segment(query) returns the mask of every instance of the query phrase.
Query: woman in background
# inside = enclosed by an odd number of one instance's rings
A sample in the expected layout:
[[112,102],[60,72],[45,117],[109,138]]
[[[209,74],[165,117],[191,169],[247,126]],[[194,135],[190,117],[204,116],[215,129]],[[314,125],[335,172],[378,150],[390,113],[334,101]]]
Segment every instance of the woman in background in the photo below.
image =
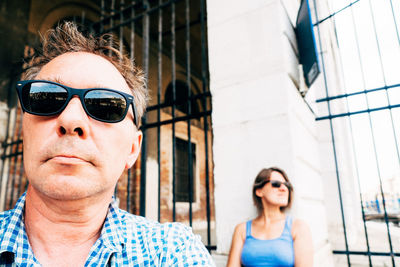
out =
[[309,228],[305,222],[285,214],[284,211],[291,206],[293,195],[293,188],[286,174],[282,169],[276,167],[272,167],[260,171],[255,180],[252,191],[254,204],[256,205],[258,212],[258,217],[252,220],[237,225],[234,232],[227,266],[232,267],[281,266],[309,267],[313,266],[313,251],[311,234]]

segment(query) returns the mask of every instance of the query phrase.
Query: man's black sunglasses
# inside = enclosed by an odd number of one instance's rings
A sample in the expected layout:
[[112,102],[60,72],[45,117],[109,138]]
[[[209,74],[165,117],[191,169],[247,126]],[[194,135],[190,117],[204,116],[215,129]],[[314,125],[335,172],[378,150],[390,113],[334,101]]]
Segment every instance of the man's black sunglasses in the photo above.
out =
[[292,189],[292,185],[288,182],[283,182],[276,180],[267,180],[266,183],[270,182],[272,187],[276,188],[280,188],[283,183],[290,191]]
[[131,103],[134,114],[134,123],[138,127],[138,118],[133,96],[126,93],[115,90],[102,88],[76,89],[54,82],[42,80],[27,80],[17,82],[17,90],[22,109],[31,114],[42,116],[50,116],[60,114],[68,104],[71,98],[76,94],[80,99],[83,107],[88,116],[99,121],[110,123],[114,123],[122,121],[126,115]]

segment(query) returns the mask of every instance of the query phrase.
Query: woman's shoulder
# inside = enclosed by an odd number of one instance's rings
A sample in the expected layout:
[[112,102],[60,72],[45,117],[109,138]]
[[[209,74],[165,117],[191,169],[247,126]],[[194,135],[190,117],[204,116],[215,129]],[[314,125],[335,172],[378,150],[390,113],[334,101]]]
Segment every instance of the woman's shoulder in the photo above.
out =
[[243,221],[245,222],[242,222],[236,225],[235,230],[235,232],[245,233],[246,229],[246,227],[247,221]]
[[246,226],[248,221],[245,221],[240,223],[235,226],[234,234],[243,238],[247,237],[246,236]]
[[307,223],[307,222],[302,219],[298,218],[292,218],[292,236],[294,237],[299,234],[305,233],[310,231],[310,229]]
[[293,227],[299,228],[308,227],[308,225],[306,221],[302,219],[298,218],[292,218],[292,223]]

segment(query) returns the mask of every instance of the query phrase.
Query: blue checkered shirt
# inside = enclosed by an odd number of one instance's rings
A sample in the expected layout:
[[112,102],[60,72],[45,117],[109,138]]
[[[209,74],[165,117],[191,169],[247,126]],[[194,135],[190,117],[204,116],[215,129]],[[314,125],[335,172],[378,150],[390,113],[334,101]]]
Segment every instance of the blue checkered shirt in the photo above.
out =
[[[99,238],[91,248],[85,266],[215,266],[210,255],[200,240],[200,236],[195,236],[189,228],[179,223],[168,223],[162,224],[148,220],[142,217],[136,216],[119,209],[113,201],[110,206]],[[14,209],[0,213],[0,266],[41,266],[35,257],[28,241],[23,220],[23,212],[25,204],[25,192],[15,205]]]

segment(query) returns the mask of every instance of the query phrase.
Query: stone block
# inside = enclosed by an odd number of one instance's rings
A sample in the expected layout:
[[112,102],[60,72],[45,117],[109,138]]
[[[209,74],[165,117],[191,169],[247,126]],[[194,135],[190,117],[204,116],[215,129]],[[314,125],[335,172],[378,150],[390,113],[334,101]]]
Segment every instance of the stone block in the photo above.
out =
[[245,82],[227,87],[220,90],[212,90],[213,98],[213,111],[212,115],[213,123],[213,127],[215,127],[258,120],[266,117],[275,116],[286,113],[287,107],[288,109],[286,94],[286,84],[291,82],[285,74],[273,75],[259,79]]
[[211,89],[214,90],[242,82],[248,80],[256,79],[262,76],[270,75],[275,72],[282,72],[286,73],[290,71],[290,61],[297,61],[297,58],[288,58],[287,56],[292,48],[289,44],[289,39],[285,36],[284,31],[294,31],[288,25],[288,18],[279,2],[275,2],[270,5],[234,18],[228,22],[222,23],[208,28],[210,75]]
[[217,25],[232,19],[261,8],[280,1],[272,0],[254,0],[250,1],[232,0],[218,0],[216,1],[207,1],[207,21],[208,27],[213,27],[211,26]]
[[294,186],[296,200],[298,197],[311,199],[316,200],[324,200],[324,195],[323,180],[319,171],[319,169],[317,169],[313,166],[311,166],[306,162],[300,158],[296,157],[294,165],[295,165],[295,169],[293,177],[290,178]]

